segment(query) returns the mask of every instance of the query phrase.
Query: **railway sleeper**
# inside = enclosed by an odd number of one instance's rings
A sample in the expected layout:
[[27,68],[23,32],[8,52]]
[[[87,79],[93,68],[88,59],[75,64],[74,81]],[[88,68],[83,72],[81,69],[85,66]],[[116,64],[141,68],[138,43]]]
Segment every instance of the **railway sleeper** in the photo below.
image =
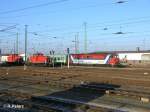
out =
[[125,91],[127,92],[121,91],[107,90],[104,92],[109,95],[114,95],[123,96],[135,98],[145,103],[149,103],[150,101],[150,95],[149,95],[145,94],[147,95],[143,94],[139,94],[130,92]]
[[[6,94],[6,97],[0,97],[0,100],[5,103],[12,104],[23,105],[25,109],[35,109],[39,111],[39,110],[46,111],[55,110],[53,111],[68,112],[73,112],[72,109],[73,107],[74,109],[75,105],[63,103],[63,102],[54,101],[52,100],[48,102],[48,101],[44,99],[45,100],[41,99],[35,99],[35,97],[33,97],[30,99],[23,100],[15,98],[16,97],[11,96],[11,98],[8,98]],[[7,111],[10,112],[11,112],[11,111]],[[9,108],[7,109],[9,110]],[[16,110],[15,112],[17,112]]]
[[118,88],[120,89],[114,89],[114,91],[112,87],[98,86],[94,85],[82,84],[81,85],[77,84],[66,83],[58,82],[56,81],[54,85],[52,83],[53,87],[55,85],[57,87],[62,87],[66,89],[68,89],[73,87],[82,88],[80,89],[84,88],[98,91],[98,92],[107,94],[111,95],[115,95],[122,96],[131,97],[135,99],[137,99],[143,102],[148,103],[150,102],[150,95],[147,93],[143,92],[139,93],[141,92],[131,91],[125,90]]

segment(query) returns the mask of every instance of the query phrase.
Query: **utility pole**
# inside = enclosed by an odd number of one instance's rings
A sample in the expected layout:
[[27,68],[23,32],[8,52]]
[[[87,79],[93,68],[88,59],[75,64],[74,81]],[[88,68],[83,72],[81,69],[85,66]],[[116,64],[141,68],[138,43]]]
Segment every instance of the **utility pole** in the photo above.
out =
[[14,42],[14,54],[16,54],[16,48],[15,50],[16,45],[15,44],[15,40]]
[[53,69],[55,66],[55,59],[54,55],[55,51],[53,50],[52,49],[53,61]]
[[79,33],[78,31],[76,36],[77,46],[77,53],[79,53]]
[[67,49],[67,64],[68,70],[70,67],[70,51],[68,47]]
[[77,54],[77,35],[75,35],[75,42],[74,40],[75,46],[75,54]]
[[27,35],[28,25],[25,25],[25,64],[27,61]]
[[2,53],[2,49],[1,42],[1,38],[0,40],[0,56]]
[[72,42],[75,42],[75,54],[78,54],[79,52],[79,40],[78,39],[79,33],[77,31],[77,34],[75,36],[75,41]]
[[88,23],[84,22],[84,48],[86,54],[87,52],[87,24]]
[[28,25],[25,25],[25,61],[24,70],[26,70],[27,66],[26,68],[27,60],[27,35],[28,29]]
[[17,31],[16,38],[16,54],[19,54],[18,45],[18,33]]
[[144,37],[143,42],[143,50],[146,50],[146,39]]

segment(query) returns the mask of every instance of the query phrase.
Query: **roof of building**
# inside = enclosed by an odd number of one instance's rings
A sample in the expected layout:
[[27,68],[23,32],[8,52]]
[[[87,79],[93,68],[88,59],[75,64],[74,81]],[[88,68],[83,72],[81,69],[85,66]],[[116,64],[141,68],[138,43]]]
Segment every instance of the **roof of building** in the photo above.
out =
[[104,51],[92,52],[90,53],[150,53],[150,50],[143,50],[139,51]]

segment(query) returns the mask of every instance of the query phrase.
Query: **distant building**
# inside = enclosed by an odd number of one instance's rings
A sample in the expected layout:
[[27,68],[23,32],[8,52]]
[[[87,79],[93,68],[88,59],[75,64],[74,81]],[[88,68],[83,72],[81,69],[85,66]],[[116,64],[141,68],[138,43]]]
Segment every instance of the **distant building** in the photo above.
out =
[[112,53],[117,54],[121,62],[125,62],[131,65],[145,65],[150,64],[150,50],[140,51],[138,48],[137,51],[109,51],[95,52],[98,53]]

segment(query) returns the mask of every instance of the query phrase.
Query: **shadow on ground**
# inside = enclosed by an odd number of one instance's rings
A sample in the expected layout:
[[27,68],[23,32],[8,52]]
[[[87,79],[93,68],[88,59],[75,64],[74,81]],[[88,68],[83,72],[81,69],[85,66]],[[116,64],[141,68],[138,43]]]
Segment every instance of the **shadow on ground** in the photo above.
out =
[[[39,100],[51,103],[52,101],[56,103],[54,104],[60,104],[60,108],[62,106],[69,105],[69,108],[71,108],[71,110],[75,110],[72,112],[99,112],[97,111],[86,111],[90,109],[86,104],[91,105],[89,104],[93,105],[90,102],[96,99],[105,95],[106,90],[114,90],[121,87],[119,85],[115,85],[100,83],[89,83],[87,84],[81,84],[77,86],[73,87],[72,88],[57,92],[50,94],[49,94],[45,96],[34,97],[33,99],[35,100]],[[113,111],[101,111],[104,112],[115,112]],[[70,111],[65,111],[68,112]],[[59,107],[58,105],[57,107]]]

